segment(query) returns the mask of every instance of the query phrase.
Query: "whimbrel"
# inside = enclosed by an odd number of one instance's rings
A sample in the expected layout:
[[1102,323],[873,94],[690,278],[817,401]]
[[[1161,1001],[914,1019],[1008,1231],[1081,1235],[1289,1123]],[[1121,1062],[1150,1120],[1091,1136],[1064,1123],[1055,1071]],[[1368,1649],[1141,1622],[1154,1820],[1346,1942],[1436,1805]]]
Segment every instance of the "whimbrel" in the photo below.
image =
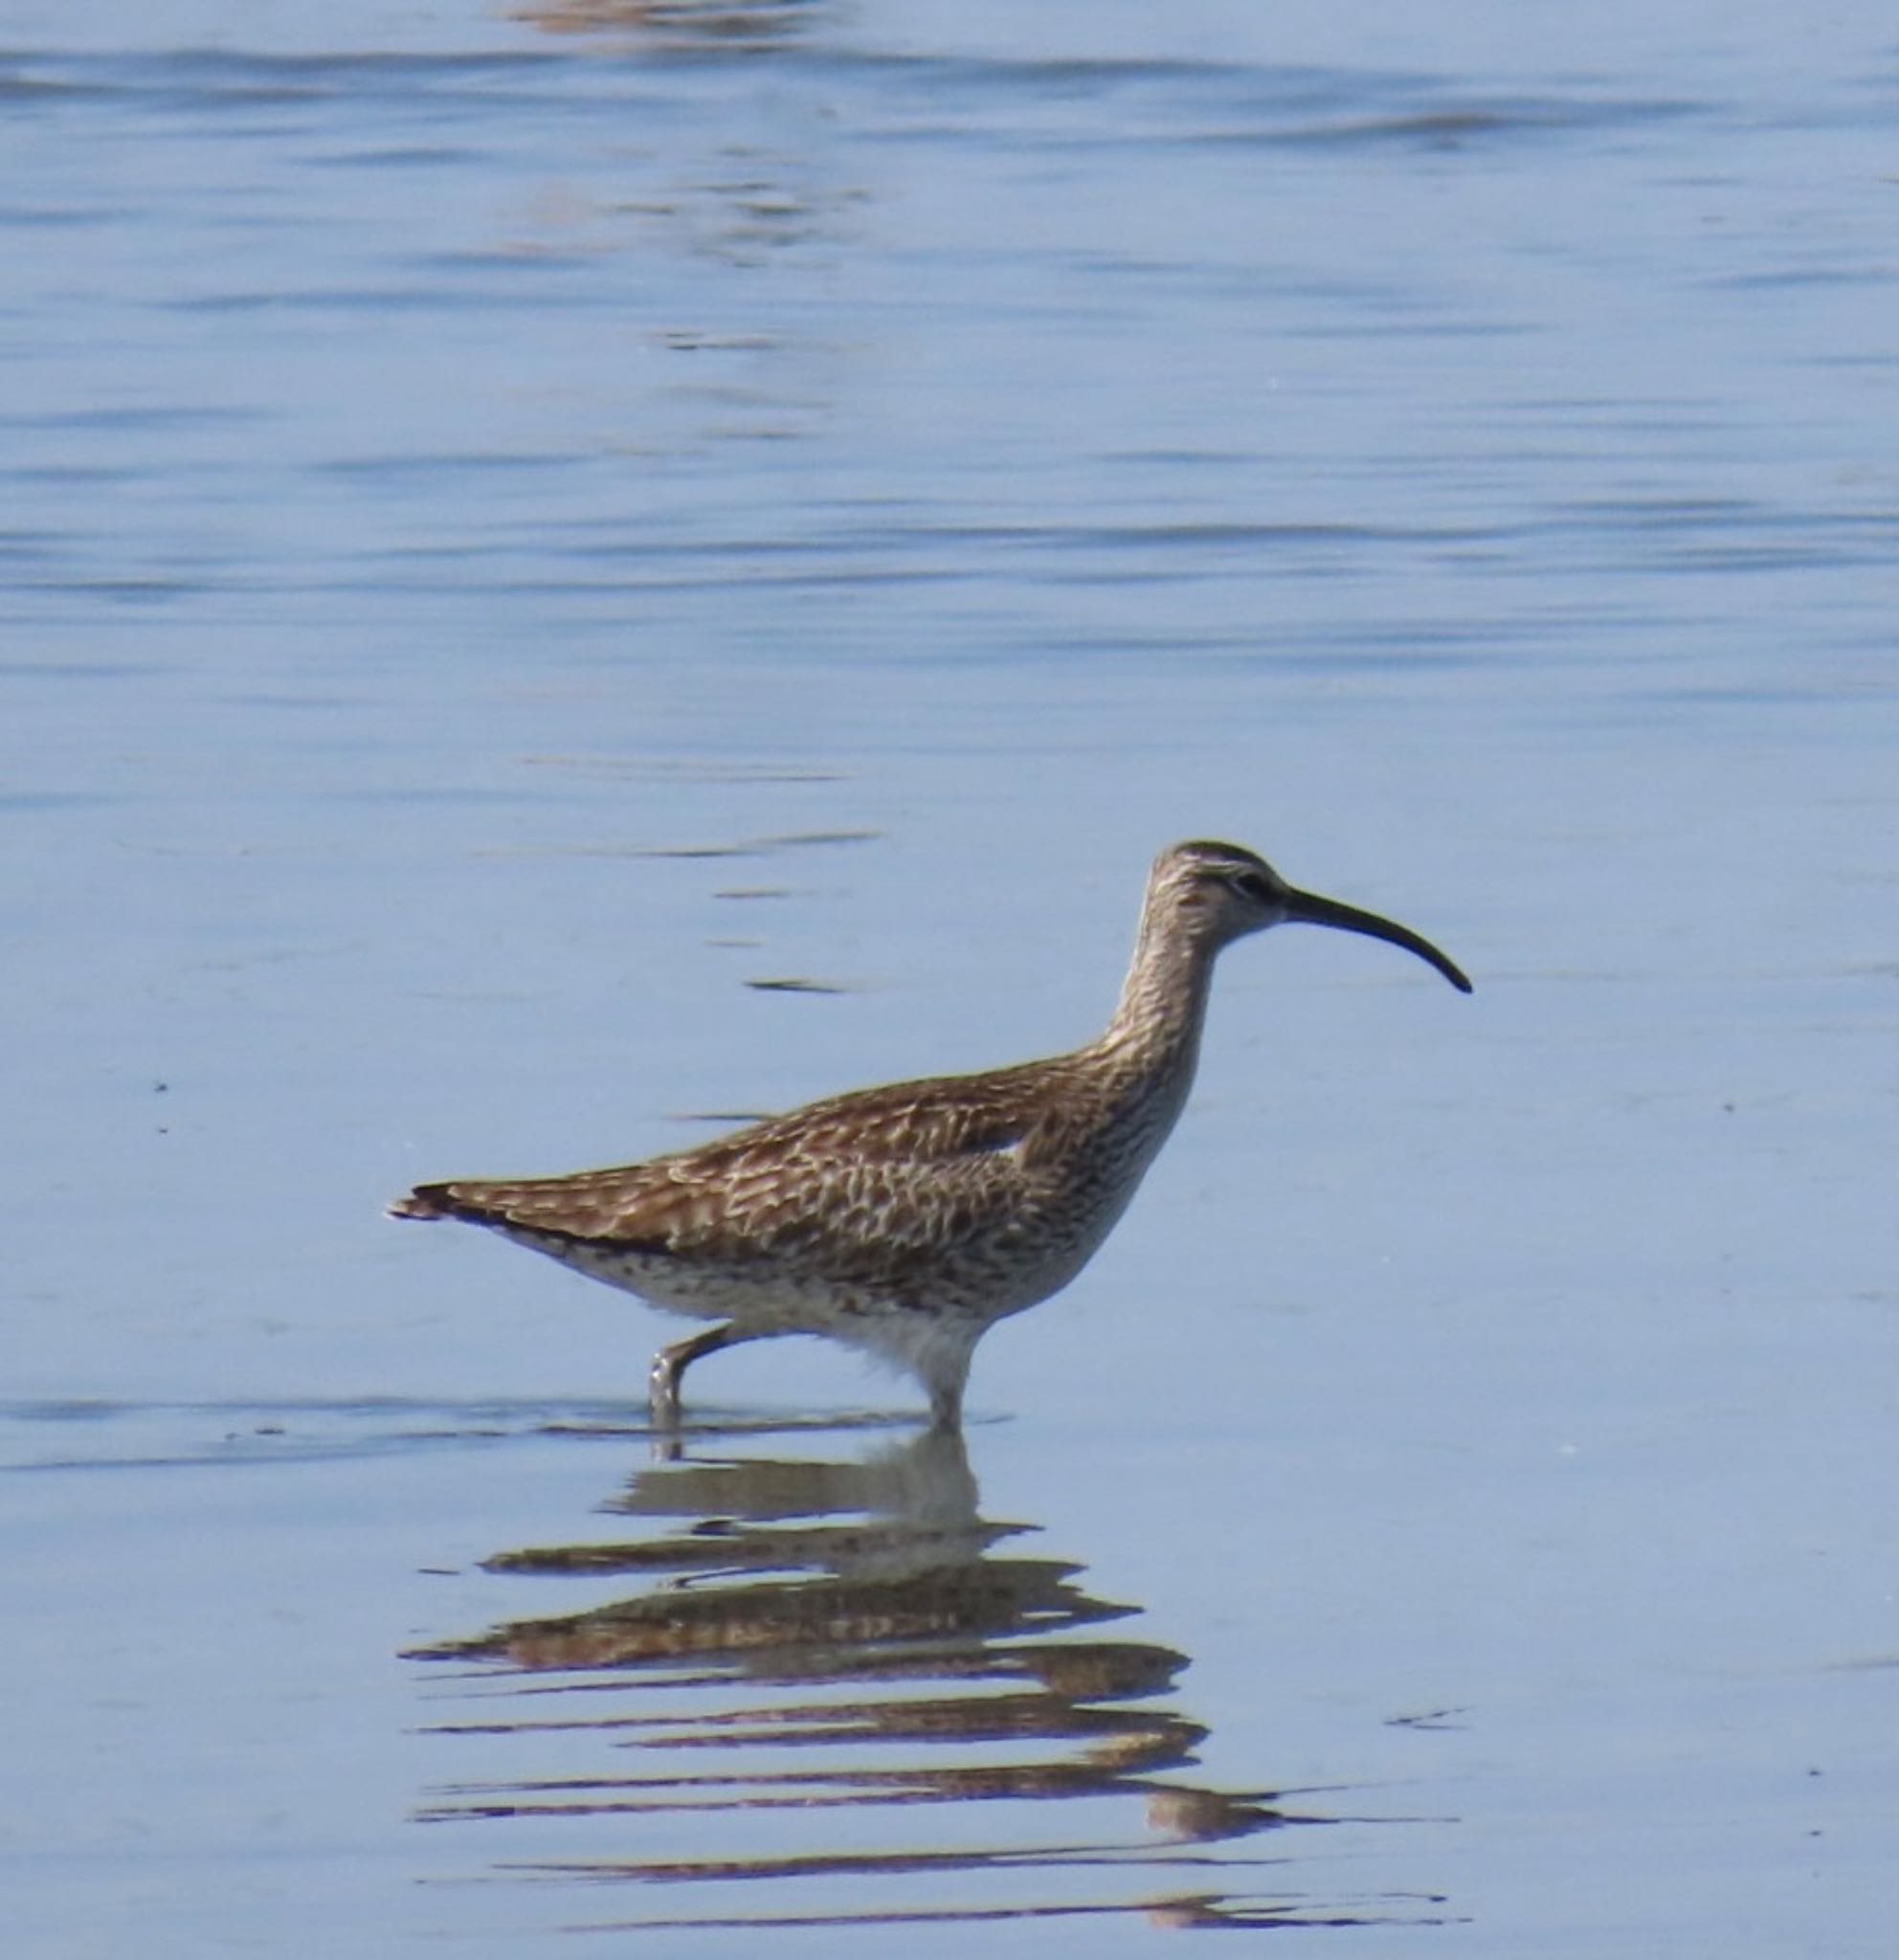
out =
[[648,1378],[655,1422],[677,1424],[681,1373],[693,1361],[739,1343],[793,1332],[828,1335],[911,1371],[927,1392],[934,1425],[956,1425],[974,1345],[993,1324],[1047,1299],[1075,1278],[1120,1217],[1179,1115],[1194,1079],[1215,956],[1240,937],[1289,922],[1330,926],[1384,940],[1417,954],[1465,993],[1471,983],[1444,954],[1413,931],[1369,912],[1294,889],[1254,853],[1229,844],[1194,840],[1163,851],[1150,874],[1134,953],[1114,1015],[1099,1037],[1067,1054],[992,1071],[898,1083],[825,1099],[700,1146],[625,1167],[524,1180],[460,1180],[422,1185],[389,1209],[398,1218],[467,1220],[676,1313],[715,1324],[658,1353]]

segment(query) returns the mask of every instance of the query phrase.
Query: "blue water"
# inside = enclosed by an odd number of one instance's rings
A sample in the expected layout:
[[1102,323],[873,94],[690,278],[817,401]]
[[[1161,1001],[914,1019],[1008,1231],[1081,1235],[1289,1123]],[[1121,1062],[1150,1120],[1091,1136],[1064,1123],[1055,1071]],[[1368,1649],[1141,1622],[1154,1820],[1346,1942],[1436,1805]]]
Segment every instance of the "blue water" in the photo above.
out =
[[[825,5],[245,10],[16,6],[0,42],[0,915],[9,1245],[0,1520],[12,1715],[0,1780],[11,1952],[507,1950],[640,1940],[657,1952],[1103,1951],[1193,1926],[1383,1952],[1885,1954],[1894,1796],[1896,1308],[1890,1256],[1899,520],[1891,154],[1899,35],[1875,7],[1600,9]],[[915,1444],[910,1390],[797,1343],[708,1360],[683,1461],[654,1462],[636,1402],[658,1317],[486,1240],[386,1224],[380,1203],[416,1178],[606,1163],[853,1083],[1044,1053],[1091,1032],[1111,1001],[1147,858],[1194,834],[1255,844],[1298,881],[1417,925],[1473,972],[1470,1001],[1369,942],[1281,933],[1227,956],[1195,1103],[1118,1236],[1075,1289],[984,1344],[965,1457]]]

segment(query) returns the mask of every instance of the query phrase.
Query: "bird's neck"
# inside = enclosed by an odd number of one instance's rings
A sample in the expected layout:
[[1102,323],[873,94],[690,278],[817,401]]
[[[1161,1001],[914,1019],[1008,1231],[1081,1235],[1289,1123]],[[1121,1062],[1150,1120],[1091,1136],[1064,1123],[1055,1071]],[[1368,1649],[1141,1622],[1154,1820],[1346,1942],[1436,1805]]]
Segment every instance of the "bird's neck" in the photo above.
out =
[[1151,910],[1145,913],[1116,1012],[1097,1045],[1107,1054],[1146,1070],[1158,1070],[1176,1077],[1183,1100],[1196,1064],[1218,945],[1210,936],[1184,929],[1179,918]]

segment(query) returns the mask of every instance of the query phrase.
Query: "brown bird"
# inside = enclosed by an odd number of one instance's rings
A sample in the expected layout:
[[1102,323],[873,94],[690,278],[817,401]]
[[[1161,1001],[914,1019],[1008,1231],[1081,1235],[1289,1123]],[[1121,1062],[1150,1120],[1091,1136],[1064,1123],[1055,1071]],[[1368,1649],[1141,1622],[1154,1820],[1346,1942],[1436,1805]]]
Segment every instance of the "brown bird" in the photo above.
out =
[[394,1217],[470,1221],[670,1310],[715,1324],[659,1353],[650,1370],[651,1411],[660,1426],[677,1424],[681,1375],[692,1361],[739,1343],[787,1333],[825,1334],[911,1371],[927,1391],[934,1425],[956,1425],[974,1345],[993,1323],[1040,1303],[1073,1280],[1117,1222],[1180,1113],[1194,1078],[1215,956],[1237,938],[1289,922],[1331,926],[1385,940],[1421,957],[1465,993],[1471,983],[1444,954],[1411,930],[1366,911],[1296,890],[1247,849],[1196,840],[1162,852],[1150,875],[1134,953],[1115,1013],[1102,1036],[1073,1052],[997,1070],[893,1084],[825,1099],[701,1146],[624,1167],[528,1180],[462,1180],[424,1185],[389,1208]]

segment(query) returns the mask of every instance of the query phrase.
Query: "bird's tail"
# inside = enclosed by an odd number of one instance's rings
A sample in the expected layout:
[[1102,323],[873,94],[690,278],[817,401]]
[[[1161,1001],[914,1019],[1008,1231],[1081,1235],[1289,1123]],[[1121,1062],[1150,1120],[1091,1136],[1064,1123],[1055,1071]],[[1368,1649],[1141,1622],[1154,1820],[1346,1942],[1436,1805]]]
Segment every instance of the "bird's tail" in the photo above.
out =
[[445,1185],[425,1185],[414,1189],[411,1193],[391,1203],[386,1209],[387,1216],[402,1219],[435,1220],[455,1215],[449,1197],[449,1187]]

